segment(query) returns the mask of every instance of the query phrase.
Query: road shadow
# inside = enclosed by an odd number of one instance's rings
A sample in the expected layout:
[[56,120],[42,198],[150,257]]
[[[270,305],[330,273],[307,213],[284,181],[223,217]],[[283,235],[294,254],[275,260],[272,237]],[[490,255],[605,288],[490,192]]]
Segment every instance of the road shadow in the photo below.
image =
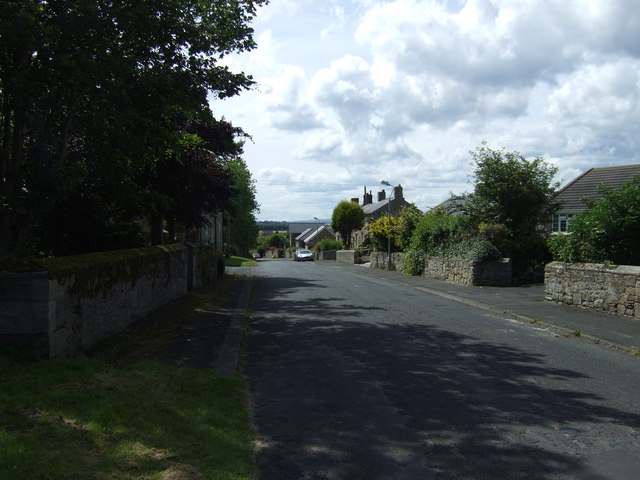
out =
[[[369,312],[340,298],[322,297],[317,282],[284,278],[275,284],[259,283],[255,302],[261,306],[252,320],[246,350],[245,372],[249,380],[254,400],[254,414],[260,440],[257,458],[261,480],[313,478],[376,479],[414,478],[461,479],[546,479],[571,478],[595,480],[608,478],[590,469],[586,456],[603,448],[631,448],[622,436],[603,437],[592,433],[602,426],[621,430],[640,428],[640,415],[605,406],[605,399],[574,387],[589,377],[575,370],[549,367],[544,355],[423,324],[385,324],[366,321]],[[306,300],[284,301],[282,293],[312,287],[312,295]]]

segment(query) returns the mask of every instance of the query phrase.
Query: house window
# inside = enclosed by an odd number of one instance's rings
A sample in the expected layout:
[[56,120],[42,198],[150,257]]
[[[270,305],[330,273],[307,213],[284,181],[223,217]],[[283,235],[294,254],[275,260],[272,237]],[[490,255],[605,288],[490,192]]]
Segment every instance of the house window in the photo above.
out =
[[552,232],[557,233],[568,233],[572,218],[574,217],[574,214],[560,213],[562,214],[557,214],[552,216]]

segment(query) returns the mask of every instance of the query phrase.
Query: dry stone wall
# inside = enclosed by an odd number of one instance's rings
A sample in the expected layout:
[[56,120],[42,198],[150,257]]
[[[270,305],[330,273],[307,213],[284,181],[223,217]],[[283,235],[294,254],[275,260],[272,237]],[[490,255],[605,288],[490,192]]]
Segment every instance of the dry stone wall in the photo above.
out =
[[[454,258],[432,257],[425,260],[423,276],[428,278],[470,286],[511,286],[512,265],[509,259],[503,259],[499,261],[479,262]],[[371,256],[371,268],[388,269],[388,258],[386,253],[374,252]],[[401,271],[403,267],[403,253],[392,253],[391,269]]]
[[98,342],[123,329],[137,319],[185,294],[190,287],[209,282],[217,275],[210,271],[219,263],[210,256],[198,263],[196,251],[182,244],[170,245],[48,259],[41,262],[44,271],[23,273],[0,272],[0,344],[32,348],[49,357],[71,355],[84,351]]
[[569,305],[578,305],[583,307],[626,316],[640,318],[640,267],[635,266],[592,264],[571,264],[559,262],[553,262],[545,266],[545,299]]

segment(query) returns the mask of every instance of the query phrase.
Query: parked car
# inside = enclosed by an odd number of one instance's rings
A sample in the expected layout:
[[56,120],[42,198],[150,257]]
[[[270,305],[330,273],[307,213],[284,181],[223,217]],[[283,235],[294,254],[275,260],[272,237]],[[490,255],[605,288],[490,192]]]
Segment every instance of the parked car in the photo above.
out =
[[256,252],[257,253],[253,253],[252,256],[254,259],[258,259],[262,257],[261,256],[260,254]]
[[314,257],[314,253],[306,249],[297,249],[294,253],[293,257],[294,261],[313,261]]

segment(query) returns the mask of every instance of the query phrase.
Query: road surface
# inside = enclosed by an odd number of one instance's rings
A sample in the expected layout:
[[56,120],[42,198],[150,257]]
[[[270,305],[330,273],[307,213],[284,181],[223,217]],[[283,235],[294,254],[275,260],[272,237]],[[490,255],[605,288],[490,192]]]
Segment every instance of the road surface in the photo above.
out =
[[640,479],[640,361],[635,357],[509,320],[419,290],[348,271],[326,264],[274,260],[261,262],[256,270],[243,368],[250,386],[259,441],[257,460],[261,480],[312,479],[560,479]]

